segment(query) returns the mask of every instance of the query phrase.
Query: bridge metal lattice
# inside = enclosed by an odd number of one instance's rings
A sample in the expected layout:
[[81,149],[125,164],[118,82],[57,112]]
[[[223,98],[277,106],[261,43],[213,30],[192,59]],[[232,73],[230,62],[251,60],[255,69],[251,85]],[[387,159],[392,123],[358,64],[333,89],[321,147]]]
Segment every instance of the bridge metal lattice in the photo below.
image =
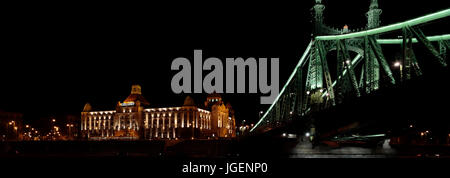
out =
[[[256,130],[263,131],[278,127],[294,119],[301,118],[310,113],[340,104],[344,98],[348,96],[359,97],[363,94],[368,94],[380,88],[380,77],[382,73],[387,78],[390,85],[395,85],[396,81],[382,49],[381,45],[401,45],[401,67],[405,68],[399,80],[409,80],[413,75],[418,76],[423,75],[413,49],[413,43],[421,43],[435,58],[437,63],[445,67],[447,66],[446,56],[450,45],[450,34],[446,34],[434,36],[426,36],[418,26],[425,25],[429,22],[445,18],[450,16],[450,9],[443,10],[438,12],[395,24],[379,27],[380,23],[379,17],[382,12],[378,7],[378,0],[371,0],[369,10],[366,14],[367,18],[367,24],[363,31],[349,30],[347,26],[342,29],[328,27],[323,22],[323,12],[325,8],[321,0],[316,0],[313,8],[314,16],[313,37],[287,81],[274,102],[264,114],[257,124],[251,129],[252,133]],[[327,54],[336,50],[336,80],[332,80],[328,62],[335,59],[327,59]],[[381,39],[381,35],[397,31],[401,32],[403,38],[395,39]],[[359,78],[355,75],[356,68],[360,71]],[[301,77],[306,74],[306,81]],[[303,72],[304,68],[308,71]]]

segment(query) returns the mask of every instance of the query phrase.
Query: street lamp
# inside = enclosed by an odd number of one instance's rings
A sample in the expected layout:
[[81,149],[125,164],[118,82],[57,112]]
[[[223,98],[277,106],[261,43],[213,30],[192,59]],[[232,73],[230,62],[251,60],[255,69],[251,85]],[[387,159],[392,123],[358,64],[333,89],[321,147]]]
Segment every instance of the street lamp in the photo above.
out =
[[14,129],[17,141],[19,140],[18,127],[16,126],[14,126]]
[[400,81],[403,81],[403,75],[402,71],[403,67],[400,61],[396,61],[394,64],[394,67],[398,67],[400,71]]
[[71,129],[71,128],[75,125],[71,124],[66,124],[66,125],[68,128],[68,137],[71,137],[71,132],[72,134]]
[[18,135],[18,126],[17,128],[16,123],[13,119],[12,121],[8,122],[7,129],[7,138],[9,137],[9,133],[10,133],[9,129],[11,128],[13,129],[13,133],[14,133],[17,140],[18,140],[19,136]]

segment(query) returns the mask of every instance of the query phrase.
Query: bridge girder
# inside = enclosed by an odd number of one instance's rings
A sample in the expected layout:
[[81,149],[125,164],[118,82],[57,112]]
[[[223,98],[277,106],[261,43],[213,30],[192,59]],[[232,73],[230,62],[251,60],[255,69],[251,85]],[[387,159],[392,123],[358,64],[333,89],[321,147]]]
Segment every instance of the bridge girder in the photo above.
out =
[[[382,51],[381,45],[388,44],[401,44],[403,65],[405,65],[406,75],[406,79],[411,79],[411,70],[414,70],[416,76],[422,75],[422,73],[412,48],[412,43],[420,43],[424,45],[430,53],[434,55],[443,66],[447,65],[446,60],[447,50],[449,47],[450,34],[428,37],[424,35],[422,31],[414,26],[438,19],[450,16],[450,9],[445,10],[396,24],[378,27],[376,23],[368,24],[365,31],[354,32],[338,35],[332,35],[316,36],[321,32],[319,28],[325,28],[322,15],[324,7],[319,0],[315,6],[316,16],[315,37],[310,43],[303,54],[293,72],[275,100],[260,120],[251,130],[252,131],[263,126],[278,127],[280,123],[290,121],[294,118],[299,118],[311,111],[311,105],[325,103],[325,107],[331,106],[335,105],[335,91],[339,91],[340,79],[347,78],[351,83],[350,87],[354,90],[355,95],[359,96],[361,91],[365,91],[366,95],[379,88],[380,70],[382,67],[385,74],[389,78],[391,85],[396,83],[389,65],[386,60]],[[333,81],[331,79],[326,55],[332,50],[336,50],[338,55],[337,60],[339,64],[337,69],[337,80]],[[403,34],[402,39],[378,39],[379,35],[388,32],[395,31],[402,30]],[[361,68],[359,83],[357,82],[354,69],[359,63],[364,58],[364,63],[360,64]],[[305,85],[303,85],[302,70],[305,64],[308,64]],[[347,63],[350,58],[348,50],[357,52],[357,55],[351,62]],[[431,42],[438,41],[439,48],[437,50]],[[338,31],[333,29],[333,34]],[[377,10],[378,15],[382,12]]]

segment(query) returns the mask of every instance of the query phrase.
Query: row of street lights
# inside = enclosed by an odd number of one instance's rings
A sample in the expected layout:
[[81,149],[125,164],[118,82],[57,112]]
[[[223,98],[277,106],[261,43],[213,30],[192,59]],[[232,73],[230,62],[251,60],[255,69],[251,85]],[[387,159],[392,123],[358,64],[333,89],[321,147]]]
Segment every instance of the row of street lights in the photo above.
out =
[[[61,134],[60,130],[61,130],[59,126],[57,126],[56,121],[53,117],[50,121],[50,128],[51,128],[50,132],[45,135],[41,135],[41,132],[34,128],[29,124],[24,125],[24,127],[19,127],[20,124],[16,121],[12,120],[7,123],[7,130],[6,135],[3,135],[3,140],[18,140],[16,141],[23,140],[30,141],[30,140],[34,141],[43,140],[55,140],[62,139],[63,134]],[[76,125],[72,123],[68,123],[65,125],[67,129],[67,139],[72,139],[78,135],[74,133],[73,133],[76,126]]]
[[39,131],[36,129],[27,124],[26,126],[25,124],[25,130],[23,136],[24,136],[23,139],[26,140],[40,140],[40,138]]
[[[46,137],[51,139],[52,140],[62,139],[60,138],[63,136],[60,131],[61,130],[59,126],[56,125],[56,119],[53,118],[51,121],[51,128],[52,128],[50,132],[46,135]],[[65,125],[67,129],[67,139],[71,139],[73,137],[77,135],[75,134],[74,136],[73,131],[73,130],[75,127],[75,125],[73,124],[68,123]]]

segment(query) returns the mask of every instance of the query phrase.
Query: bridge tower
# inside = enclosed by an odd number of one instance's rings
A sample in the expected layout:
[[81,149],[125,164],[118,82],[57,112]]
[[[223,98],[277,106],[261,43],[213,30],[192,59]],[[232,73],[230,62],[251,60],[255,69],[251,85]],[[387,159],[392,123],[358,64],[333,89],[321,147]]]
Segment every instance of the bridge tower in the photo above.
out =
[[[369,50],[371,49],[365,49],[366,52],[364,58],[364,66],[365,76],[364,76],[364,72],[361,76],[361,81],[365,77],[365,81],[364,83],[360,83],[362,88],[364,86],[366,94],[367,93],[369,93],[378,89],[379,87],[379,80],[380,76],[379,71],[379,65],[378,61],[377,61],[374,53]],[[371,0],[371,1],[368,12],[366,14],[367,20],[367,24],[366,28],[371,29],[379,27],[381,23],[380,18],[380,16],[382,12],[382,10],[378,8],[378,0]],[[364,47],[369,47],[368,41],[366,38]],[[365,84],[365,86],[362,85]]]
[[[380,70],[380,61],[387,75],[393,80],[391,71],[382,54],[381,47],[376,44],[372,45],[371,41],[375,41],[378,37],[376,34],[365,38],[355,39],[348,39],[329,41],[313,41],[309,57],[308,72],[305,89],[307,94],[302,109],[306,110],[307,105],[312,106],[318,104],[326,107],[341,102],[344,95],[353,94],[359,97],[361,93],[361,89],[365,93],[369,93],[379,88]],[[313,13],[313,27],[312,36],[327,35],[337,35],[345,33],[349,33],[359,31],[349,29],[347,25],[342,29],[333,28],[326,25],[324,21],[323,13],[326,6],[322,4],[322,0],[316,0],[312,9]],[[371,0],[367,14],[366,12],[367,21],[366,30],[376,28],[380,26],[380,16],[382,12],[378,5],[378,0]],[[335,50],[337,53],[337,83],[333,85],[331,79],[326,57],[329,52]],[[364,66],[359,79],[359,85],[353,68],[352,57],[348,51],[357,52],[364,60]],[[328,102],[323,105],[323,101]]]
[[322,4],[322,0],[315,0],[315,4],[313,8],[314,12],[314,16],[313,21],[314,25],[313,30],[313,36],[316,36],[322,34],[322,29],[321,31],[323,24],[323,12],[325,8],[326,7]]
[[381,23],[379,18],[382,12],[382,10],[378,8],[378,0],[371,0],[370,7],[369,5],[369,10],[366,14],[367,20],[368,18],[367,27],[368,29],[372,29],[380,26],[380,22]]

